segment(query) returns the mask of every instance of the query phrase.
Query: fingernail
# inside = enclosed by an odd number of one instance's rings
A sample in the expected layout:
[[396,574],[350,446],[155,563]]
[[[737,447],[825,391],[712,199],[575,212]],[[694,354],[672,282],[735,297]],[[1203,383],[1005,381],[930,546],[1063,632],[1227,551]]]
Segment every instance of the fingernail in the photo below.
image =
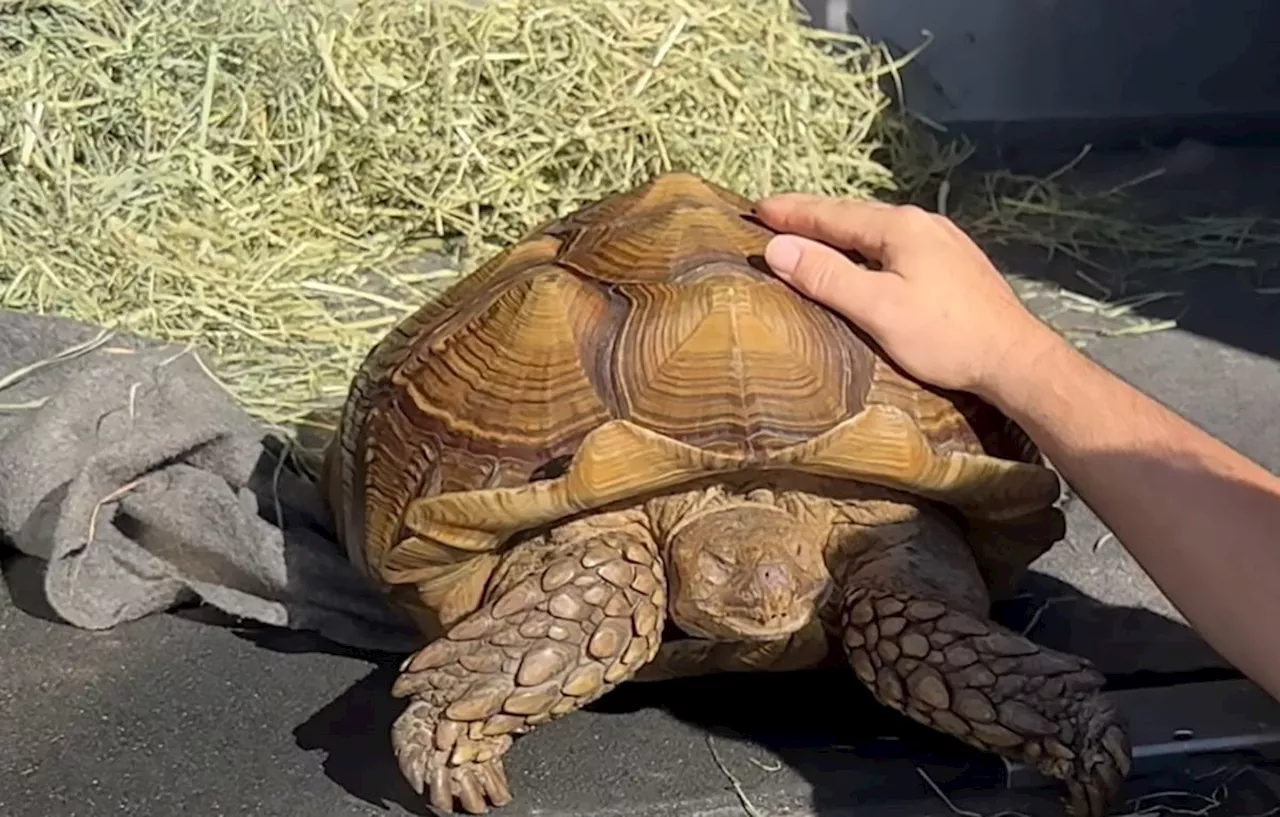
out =
[[783,235],[772,238],[765,249],[765,259],[769,266],[777,275],[785,280],[790,280],[802,256],[802,248],[793,236]]

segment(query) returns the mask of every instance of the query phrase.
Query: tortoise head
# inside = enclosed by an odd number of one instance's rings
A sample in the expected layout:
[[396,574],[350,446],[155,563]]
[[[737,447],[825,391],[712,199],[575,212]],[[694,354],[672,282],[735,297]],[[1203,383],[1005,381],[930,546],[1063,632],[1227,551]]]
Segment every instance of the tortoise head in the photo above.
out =
[[780,508],[743,501],[714,507],[678,521],[667,541],[670,614],[675,624],[692,636],[727,641],[782,639],[808,624],[826,597],[832,582],[824,560],[825,530],[805,523]]

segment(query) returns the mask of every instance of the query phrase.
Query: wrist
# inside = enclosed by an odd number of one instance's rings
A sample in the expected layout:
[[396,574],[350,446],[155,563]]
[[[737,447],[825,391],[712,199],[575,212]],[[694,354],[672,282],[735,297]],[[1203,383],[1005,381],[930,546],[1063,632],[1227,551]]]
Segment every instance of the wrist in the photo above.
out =
[[1021,402],[1034,394],[1043,378],[1060,369],[1063,362],[1079,353],[1066,339],[1035,317],[1028,315],[1028,324],[1014,332],[1003,353],[997,356],[994,363],[974,390],[977,395],[1007,414],[1017,413]]

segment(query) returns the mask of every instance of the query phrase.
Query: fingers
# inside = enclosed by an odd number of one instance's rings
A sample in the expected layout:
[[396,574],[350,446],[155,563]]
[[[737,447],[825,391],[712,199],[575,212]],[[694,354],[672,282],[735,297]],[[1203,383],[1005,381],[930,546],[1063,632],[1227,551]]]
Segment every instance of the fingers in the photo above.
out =
[[765,260],[777,275],[805,295],[843,314],[855,322],[865,322],[897,277],[892,274],[872,271],[851,261],[835,249],[813,240],[797,235],[781,235],[773,238],[766,247]]
[[904,217],[900,208],[881,202],[831,198],[806,194],[790,193],[763,199],[756,208],[757,215],[771,227],[780,232],[800,234],[841,248],[854,251],[877,262],[885,261],[892,248],[892,237]]

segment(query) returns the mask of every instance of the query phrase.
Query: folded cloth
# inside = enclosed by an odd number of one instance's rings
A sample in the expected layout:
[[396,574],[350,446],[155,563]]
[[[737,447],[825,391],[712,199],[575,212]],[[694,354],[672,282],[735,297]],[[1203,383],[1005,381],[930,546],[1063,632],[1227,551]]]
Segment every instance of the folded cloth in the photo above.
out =
[[335,538],[315,481],[293,464],[285,436],[248,414],[210,374],[197,352],[122,335],[66,319],[0,310],[0,535],[21,552],[46,560],[42,589],[50,607],[69,624],[96,631],[198,600],[231,615],[275,626],[314,631],[335,642],[360,649],[401,652],[415,648],[414,630],[354,571]]

